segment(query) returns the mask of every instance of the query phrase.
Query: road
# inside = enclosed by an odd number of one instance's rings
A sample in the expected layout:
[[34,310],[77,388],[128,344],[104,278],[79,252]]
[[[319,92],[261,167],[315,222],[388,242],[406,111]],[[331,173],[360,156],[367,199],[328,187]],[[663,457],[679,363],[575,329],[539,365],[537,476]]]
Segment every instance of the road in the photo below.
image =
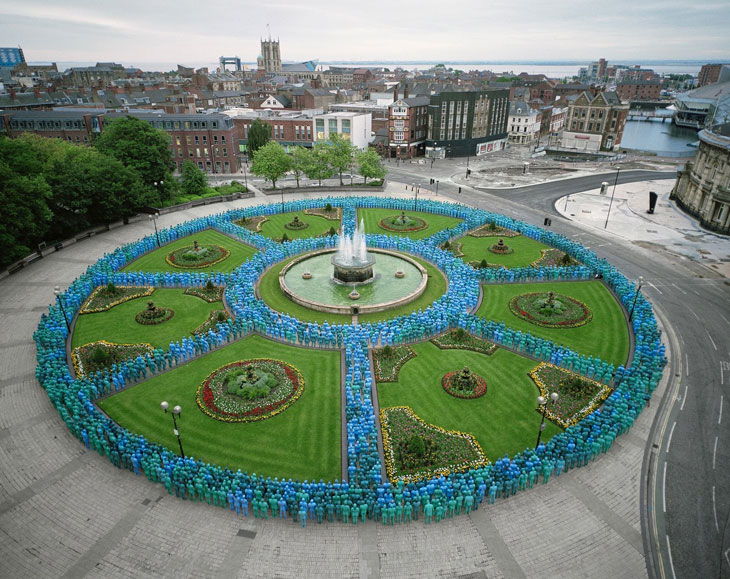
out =
[[[614,264],[629,278],[645,277],[644,293],[652,302],[665,331],[664,335],[671,358],[669,387],[663,400],[652,401],[663,405],[657,416],[645,454],[641,503],[644,540],[650,577],[688,578],[730,577],[730,400],[730,282],[698,263],[667,253],[644,249],[607,233],[585,228],[560,216],[554,208],[555,201],[564,195],[599,188],[602,181],[614,182],[608,174],[594,175],[511,189],[475,189],[452,182],[451,174],[464,168],[443,163],[434,173],[428,166],[419,166],[389,167],[391,180],[421,185],[421,195],[428,195],[431,177],[439,180],[439,193],[454,200],[540,224],[546,215],[553,219],[552,229],[577,240]],[[621,171],[619,183],[676,177],[676,172]]]

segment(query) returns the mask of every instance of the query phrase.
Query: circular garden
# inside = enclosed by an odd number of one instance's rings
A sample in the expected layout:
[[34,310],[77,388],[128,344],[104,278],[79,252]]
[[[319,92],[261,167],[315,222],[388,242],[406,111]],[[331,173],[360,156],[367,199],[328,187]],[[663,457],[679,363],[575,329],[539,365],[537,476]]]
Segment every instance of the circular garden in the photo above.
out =
[[[287,503],[288,515],[297,520],[298,506],[289,499],[298,492],[315,493],[304,480],[323,480],[318,496],[324,510],[328,502],[353,500],[351,490],[365,503],[367,517],[379,517],[379,492],[394,509],[426,491],[433,504],[442,500],[427,484],[435,478],[461,496],[470,488],[475,501],[494,485],[501,496],[509,496],[512,479],[526,468],[571,468],[598,433],[611,441],[639,411],[660,378],[665,359],[650,304],[640,295],[634,313],[642,328],[641,344],[632,341],[620,302],[633,297],[634,285],[584,247],[526,223],[460,205],[369,197],[287,202],[283,214],[276,205],[251,207],[203,218],[160,231],[160,244],[153,235],[106,255],[59,297],[74,322],[68,337],[61,308],[53,305],[37,331],[39,378],[70,429],[86,444],[128,469],[140,469],[175,493],[201,500],[194,483],[201,470],[209,471],[208,490],[256,488],[265,504],[271,499]],[[361,220],[370,246],[407,255],[427,269],[427,288],[416,302],[371,316],[330,315],[287,302],[267,279],[299,256],[336,247],[340,234],[350,235]],[[159,411],[162,399],[182,408],[176,423],[187,460],[183,462],[168,419]],[[70,341],[74,381],[63,381],[66,338]],[[175,481],[158,473],[159,462],[179,469]],[[547,419],[541,446],[534,449],[534,438],[544,412]],[[542,409],[535,400],[557,392],[556,402]],[[480,266],[488,254],[502,263]],[[349,484],[344,496],[340,480]],[[332,515],[343,521],[342,509]]]

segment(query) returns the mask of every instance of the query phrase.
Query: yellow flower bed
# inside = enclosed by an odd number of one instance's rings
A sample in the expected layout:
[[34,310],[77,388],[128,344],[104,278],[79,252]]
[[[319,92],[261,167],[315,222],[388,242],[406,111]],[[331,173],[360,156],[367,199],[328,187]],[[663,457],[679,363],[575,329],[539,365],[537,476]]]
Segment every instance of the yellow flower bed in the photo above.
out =
[[80,350],[101,345],[113,348],[116,347],[144,347],[148,353],[153,353],[154,349],[152,345],[148,343],[124,344],[120,344],[109,342],[105,340],[99,340],[94,342],[88,343],[73,349],[71,353],[72,363],[76,376],[80,376],[85,375],[83,365],[80,359]]
[[130,300],[151,295],[155,289],[154,287],[136,286],[115,286],[119,289],[126,290],[130,289],[140,290],[139,293],[128,295],[111,302],[103,307],[98,307],[94,308],[90,307],[91,302],[97,297],[99,292],[105,289],[108,286],[99,286],[94,290],[81,307],[78,314],[96,313],[106,311],[115,306]]

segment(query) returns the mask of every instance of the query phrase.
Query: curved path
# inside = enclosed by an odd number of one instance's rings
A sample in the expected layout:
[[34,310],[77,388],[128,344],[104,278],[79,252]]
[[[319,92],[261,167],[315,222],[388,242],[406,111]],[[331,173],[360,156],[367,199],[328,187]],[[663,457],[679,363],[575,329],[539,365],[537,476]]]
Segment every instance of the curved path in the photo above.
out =
[[[35,349],[31,335],[53,296],[53,285],[66,286],[90,264],[112,248],[150,233],[148,223],[136,223],[71,246],[0,282],[0,577],[161,577],[437,577],[646,577],[640,515],[640,477],[645,448],[657,404],[644,411],[629,434],[619,437],[609,452],[590,466],[573,470],[538,487],[465,516],[428,526],[420,522],[407,526],[317,524],[301,529],[290,521],[246,519],[228,510],[182,501],[141,477],[117,469],[107,460],[86,449],[66,429],[34,377]],[[241,200],[222,206],[205,207],[160,217],[161,227],[260,200]],[[619,255],[618,265],[630,275],[646,267],[646,255]],[[692,282],[663,266],[650,279],[658,282],[660,274],[689,289]],[[697,327],[697,336],[685,335],[698,343],[703,328]],[[506,202],[505,209],[525,211]],[[676,432],[672,449],[679,446]],[[662,396],[663,383],[654,396]]]

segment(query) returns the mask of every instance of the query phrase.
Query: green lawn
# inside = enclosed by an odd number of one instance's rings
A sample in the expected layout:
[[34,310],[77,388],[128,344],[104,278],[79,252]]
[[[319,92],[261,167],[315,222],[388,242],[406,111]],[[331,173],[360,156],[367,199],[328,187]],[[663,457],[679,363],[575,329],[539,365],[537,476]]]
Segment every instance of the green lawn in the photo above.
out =
[[[149,343],[156,347],[167,349],[171,340],[178,340],[189,334],[206,320],[212,310],[223,309],[222,301],[209,303],[197,297],[184,294],[182,289],[156,289],[152,295],[134,299],[115,306],[104,312],[85,314],[78,316],[73,335],[72,346],[75,347],[99,340],[105,340],[116,343]],[[157,307],[172,308],[175,313],[173,318],[161,324],[155,325],[141,325],[135,321],[136,314],[146,309],[147,301],[153,301]]]
[[[539,391],[527,373],[537,365],[533,361],[499,348],[492,356],[461,350],[441,350],[428,341],[411,347],[418,355],[401,367],[398,382],[377,384],[380,408],[403,405],[411,407],[415,414],[428,423],[450,430],[458,430],[474,435],[489,459],[493,461],[507,453],[511,456],[527,448],[534,448],[541,420],[536,401]],[[446,372],[462,369],[465,365],[487,380],[487,392],[483,397],[471,400],[459,399],[446,393],[441,384],[441,379]],[[547,420],[542,440],[547,441],[561,429]]]
[[462,244],[463,259],[465,262],[486,260],[491,264],[497,264],[509,268],[529,266],[533,262],[541,258],[542,254],[541,250],[550,248],[548,246],[524,236],[519,236],[511,238],[503,238],[504,243],[514,250],[513,254],[499,255],[491,252],[487,249],[499,241],[500,237],[473,237],[467,235],[457,240]]
[[408,236],[413,239],[423,239],[428,237],[441,230],[453,227],[462,222],[462,219],[448,217],[424,212],[415,211],[406,211],[407,216],[417,217],[424,220],[429,225],[425,229],[411,232],[395,232],[384,229],[379,226],[379,222],[385,218],[399,215],[402,211],[394,209],[358,209],[358,224],[363,220],[366,233]]
[[[292,302],[280,289],[278,275],[285,265],[295,258],[284,261],[274,266],[264,274],[260,281],[259,290],[263,300],[274,310],[293,315],[303,321],[338,323],[351,323],[352,317],[348,315],[326,313],[313,310]],[[438,268],[423,260],[410,256],[427,270],[429,277],[426,289],[420,297],[409,304],[383,312],[360,315],[359,322],[363,323],[392,318],[402,314],[410,313],[419,309],[424,309],[446,292],[448,286],[445,278]]]
[[[286,213],[267,216],[268,220],[261,225],[261,234],[272,239],[281,239],[285,232],[289,239],[293,239],[314,237],[328,232],[332,226],[337,230],[340,228],[340,220],[331,220],[320,216],[303,214],[303,212],[288,212]],[[284,227],[285,224],[292,222],[294,216],[298,216],[300,221],[310,224],[307,228],[300,230],[291,230]]]
[[[582,354],[596,356],[607,362],[617,365],[625,363],[629,352],[629,332],[622,310],[612,293],[599,281],[540,283],[526,284],[484,285],[483,300],[477,314],[481,317],[504,323],[509,326],[555,342],[573,349]],[[533,292],[547,292],[551,290],[572,297],[586,304],[593,313],[593,318],[588,324],[575,328],[544,328],[521,319],[512,314],[508,306],[509,300],[516,295]]]
[[[163,415],[159,405],[162,400],[183,406],[178,424],[185,453],[208,462],[269,476],[333,480],[341,475],[340,438],[340,352],[318,351],[287,346],[256,336],[252,336],[101,401],[99,405],[116,422],[151,441],[162,443],[175,452],[178,448],[170,416]],[[227,423],[207,417],[196,405],[195,396],[198,386],[211,372],[233,361],[261,357],[269,357],[285,361],[299,369],[305,379],[305,389],[300,399],[279,415],[259,422],[249,423]]]
[[[205,230],[164,245],[160,248],[138,258],[126,266],[122,271],[143,271],[154,272],[158,271],[183,272],[209,272],[213,271],[230,272],[256,253],[256,249],[235,240],[214,230]],[[192,246],[196,239],[201,245],[210,244],[218,245],[227,249],[231,252],[228,258],[211,266],[197,269],[177,268],[167,263],[165,259],[171,252],[185,246]]]

